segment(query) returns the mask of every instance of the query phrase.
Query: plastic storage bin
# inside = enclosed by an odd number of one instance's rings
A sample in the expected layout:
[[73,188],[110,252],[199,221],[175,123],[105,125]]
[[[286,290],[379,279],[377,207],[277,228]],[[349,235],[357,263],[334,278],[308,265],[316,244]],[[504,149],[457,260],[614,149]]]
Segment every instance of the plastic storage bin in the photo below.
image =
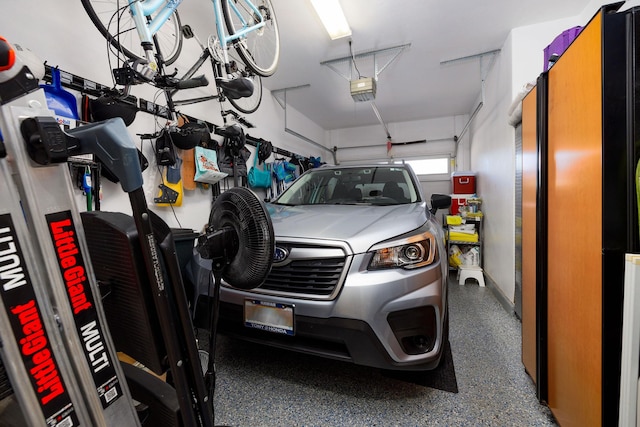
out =
[[452,172],[453,192],[455,194],[472,194],[476,193],[476,172]]
[[553,55],[557,55],[559,57],[568,47],[581,31],[583,27],[579,26],[575,26],[564,31],[553,40],[544,50],[544,66],[543,71],[547,71],[556,60],[550,61]]

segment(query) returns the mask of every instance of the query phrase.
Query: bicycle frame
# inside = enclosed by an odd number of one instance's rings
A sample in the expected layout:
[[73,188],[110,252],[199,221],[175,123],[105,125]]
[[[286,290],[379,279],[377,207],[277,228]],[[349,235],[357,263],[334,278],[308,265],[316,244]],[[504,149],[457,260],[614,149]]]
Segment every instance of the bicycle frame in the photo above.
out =
[[[180,79],[190,79],[195,73],[198,70],[203,66],[206,61],[211,59],[211,53],[208,49],[204,49],[202,53],[194,65],[181,76]],[[174,100],[173,97],[179,91],[175,89],[169,92],[174,106],[185,105],[196,103],[218,98],[220,95],[213,95],[183,100]],[[218,73],[219,71],[219,64],[213,63],[213,68],[218,67]],[[214,69],[214,76],[216,72]]]
[[[145,52],[146,59],[151,63],[155,63],[152,50],[153,42],[153,36],[171,16],[183,0],[149,0],[145,1],[133,0],[128,0],[130,10],[142,45]],[[152,20],[150,16],[157,11],[158,13]]]
[[[183,0],[128,0],[130,10],[138,32],[139,37],[145,53],[146,59],[151,63],[156,62],[152,52],[153,40],[153,36],[171,16]],[[216,27],[216,34],[223,49],[224,63],[229,64],[227,49],[230,44],[244,36],[248,33],[262,28],[265,24],[262,15],[256,6],[249,0],[239,0],[248,5],[260,21],[257,23],[249,26],[237,9],[235,2],[227,0],[212,0]],[[241,21],[243,27],[234,34],[228,35],[227,34],[223,24],[224,20],[221,11],[221,1],[228,1],[231,8]],[[156,12],[158,13],[152,18],[149,17]]]

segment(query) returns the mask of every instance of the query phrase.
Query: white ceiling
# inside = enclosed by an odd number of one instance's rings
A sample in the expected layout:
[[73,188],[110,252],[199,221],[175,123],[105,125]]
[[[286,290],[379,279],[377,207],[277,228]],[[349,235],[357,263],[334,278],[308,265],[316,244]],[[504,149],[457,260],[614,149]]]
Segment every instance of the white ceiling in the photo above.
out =
[[[512,28],[579,15],[588,4],[589,0],[371,0],[340,0],[352,30],[352,50],[356,54],[409,44],[409,47],[375,55],[379,70],[387,65],[378,75],[376,105],[384,122],[389,123],[471,113],[480,94],[482,73],[488,68],[490,56],[481,61],[476,55],[501,48]],[[350,94],[348,79],[341,74],[358,78],[358,73],[347,61],[333,64],[340,74],[320,62],[349,57],[349,39],[330,40],[308,0],[272,0],[277,15],[281,40],[281,58],[279,68],[273,76],[263,80],[263,85],[272,91],[300,86],[304,87],[287,90],[286,105],[294,108],[326,130],[379,124],[370,102],[354,102]],[[198,27],[197,21],[210,16],[202,13],[202,8],[211,8],[210,0],[188,0],[180,5],[182,21]],[[361,76],[371,77],[375,75],[374,56],[370,55],[355,61]],[[476,56],[472,59],[457,60],[468,56]],[[279,99],[283,99],[283,92],[278,92]],[[451,64],[440,63],[455,59]]]

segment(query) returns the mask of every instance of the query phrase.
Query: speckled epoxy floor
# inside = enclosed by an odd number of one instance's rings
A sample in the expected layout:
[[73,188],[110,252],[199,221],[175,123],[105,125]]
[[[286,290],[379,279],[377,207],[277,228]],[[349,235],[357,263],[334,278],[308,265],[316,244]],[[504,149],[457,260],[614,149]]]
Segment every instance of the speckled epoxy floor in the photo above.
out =
[[450,342],[459,393],[452,393],[388,378],[378,370],[243,342],[219,336],[217,348],[217,381],[214,407],[216,425],[249,426],[556,426],[549,410],[536,399],[534,385],[525,372],[521,360],[521,324],[515,316],[505,311],[489,287],[481,288],[472,280],[459,287],[454,277],[450,282]]

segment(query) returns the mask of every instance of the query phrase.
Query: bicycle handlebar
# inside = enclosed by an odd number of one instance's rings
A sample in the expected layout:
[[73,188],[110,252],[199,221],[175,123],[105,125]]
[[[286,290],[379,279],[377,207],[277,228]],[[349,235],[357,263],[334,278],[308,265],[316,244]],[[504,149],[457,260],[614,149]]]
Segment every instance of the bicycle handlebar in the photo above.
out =
[[198,87],[207,86],[209,83],[208,79],[203,75],[192,78],[184,80],[178,81],[175,87],[178,89],[185,89]]
[[202,75],[187,79],[182,80],[174,78],[173,75],[157,75],[155,79],[155,85],[160,88],[169,89],[173,89],[177,90],[193,88],[207,86],[209,82],[206,76]]

